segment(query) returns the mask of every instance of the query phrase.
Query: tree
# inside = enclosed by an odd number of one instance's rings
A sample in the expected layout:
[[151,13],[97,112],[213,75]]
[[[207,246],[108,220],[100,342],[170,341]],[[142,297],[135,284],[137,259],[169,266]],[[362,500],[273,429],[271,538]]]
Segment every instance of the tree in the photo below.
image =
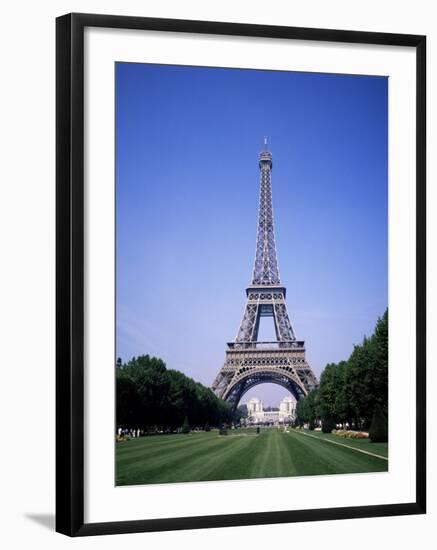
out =
[[233,413],[233,417],[232,419],[235,425],[240,423],[242,419],[244,419],[248,417],[248,412],[247,405],[245,404],[241,404],[243,405],[238,406]]
[[371,382],[372,375],[373,361],[372,355],[373,351],[372,342],[368,338],[364,338],[362,345],[355,346],[354,350],[349,359],[350,406],[356,426],[360,428],[364,427],[368,427],[372,415],[375,398]]
[[317,416],[325,418],[334,416],[336,412],[335,407],[336,397],[339,390],[338,367],[336,364],[328,364],[325,368],[321,375],[318,390]]
[[352,414],[351,413],[350,402],[351,390],[348,377],[348,361],[341,361],[337,366],[337,377],[336,375],[337,384],[334,402],[334,415],[338,422],[343,423],[347,422],[351,423]]
[[317,418],[317,413],[316,411],[318,403],[318,389],[312,391],[304,398],[298,401],[296,407],[296,419],[300,426],[307,423],[314,427],[315,422]]
[[116,369],[117,393],[117,424],[145,428],[158,424],[163,395],[168,391],[168,381],[164,362],[156,358],[152,358],[147,355],[132,359],[126,364]]
[[387,418],[384,413],[381,404],[376,404],[369,432],[369,436],[372,442],[388,442],[388,427]]
[[354,350],[348,359],[337,364],[331,363],[326,366],[321,375],[318,389],[310,393],[298,402],[296,410],[296,420],[298,424],[307,423],[311,425],[318,419],[322,419],[322,423],[328,426],[339,422],[353,424],[359,429],[370,427],[376,404],[380,407],[386,418],[388,411],[388,310],[386,310],[382,318],[378,319],[373,335],[369,338],[365,337],[362,344],[354,346]]
[[386,310],[382,318],[378,319],[373,337],[373,341],[375,365],[372,381],[375,395],[375,402],[380,405],[385,415],[388,416],[388,310]]
[[349,359],[351,389],[350,404],[358,423],[362,423],[364,427],[369,427],[373,416],[375,405],[379,404],[387,416],[388,410],[388,310],[386,310],[382,318],[378,319],[373,335],[369,338],[365,338],[361,346],[355,346],[354,351]]
[[117,409],[117,424],[123,426],[133,426],[138,425],[138,419],[140,415],[140,401],[137,393],[135,384],[131,378],[117,373],[116,399]]
[[191,429],[187,416],[185,416],[184,421],[182,426],[181,431],[183,434],[187,434],[190,433]]
[[325,418],[322,418],[322,432],[325,433],[331,433],[336,427],[336,423],[333,417],[329,416]]
[[169,380],[169,384],[168,391],[165,397],[165,409],[162,411],[165,415],[164,423],[174,429],[182,425],[187,415],[191,420],[195,426],[197,424],[200,416],[199,412],[198,393],[195,382],[187,377],[181,372],[174,370],[168,370]]
[[183,424],[185,417],[190,418],[192,425],[202,427],[206,425],[218,426],[225,422],[231,422],[233,413],[231,405],[220,399],[208,388],[188,377],[179,371],[167,369],[164,362],[157,358],[144,355],[133,359],[126,364],[118,365],[116,369],[117,395],[117,425],[129,427],[137,427],[153,431],[158,429],[174,431]]

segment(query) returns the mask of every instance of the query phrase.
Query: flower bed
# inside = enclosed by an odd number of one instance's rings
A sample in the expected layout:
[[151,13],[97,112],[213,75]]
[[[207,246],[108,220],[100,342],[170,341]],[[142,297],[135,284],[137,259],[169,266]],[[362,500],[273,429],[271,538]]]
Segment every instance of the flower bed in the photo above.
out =
[[331,433],[340,437],[346,438],[357,439],[368,439],[369,435],[365,432],[360,432],[349,430],[333,430]]

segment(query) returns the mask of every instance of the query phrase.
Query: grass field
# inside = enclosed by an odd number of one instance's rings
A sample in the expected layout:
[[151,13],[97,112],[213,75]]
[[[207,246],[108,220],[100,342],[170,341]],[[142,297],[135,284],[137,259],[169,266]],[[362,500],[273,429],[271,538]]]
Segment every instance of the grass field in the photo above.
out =
[[[337,436],[311,432],[311,436],[291,430],[288,434],[275,428],[264,428],[258,436],[255,429],[230,431],[228,436],[219,436],[217,431],[146,437],[118,443],[116,449],[116,484],[120,485],[242,479],[373,472],[388,471],[388,461],[383,458],[388,456],[387,444],[373,444],[366,440],[354,440],[344,439]],[[379,456],[373,456],[360,452],[360,449]]]
[[368,439],[364,439],[360,440],[349,438],[343,438],[333,434],[326,434],[319,432],[313,431],[311,435],[339,444],[339,443],[375,454],[389,458],[388,457],[388,443],[373,443]]

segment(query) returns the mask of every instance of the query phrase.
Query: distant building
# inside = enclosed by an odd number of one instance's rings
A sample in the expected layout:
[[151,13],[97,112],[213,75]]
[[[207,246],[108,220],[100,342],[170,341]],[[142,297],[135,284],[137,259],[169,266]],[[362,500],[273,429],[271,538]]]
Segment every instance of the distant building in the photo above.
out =
[[257,398],[251,398],[247,404],[248,414],[248,422],[255,424],[263,423],[264,419],[264,415],[263,404],[261,400]]
[[249,400],[247,404],[248,416],[248,422],[251,424],[279,424],[292,422],[295,417],[296,401],[290,397],[286,397],[279,403],[279,409],[264,410],[263,404],[261,400],[254,397]]
[[273,424],[278,424],[279,420],[279,411],[275,410],[271,411],[265,411],[263,412],[264,418],[264,423]]
[[279,422],[292,422],[295,418],[296,404],[297,404],[296,400],[292,398],[287,396],[280,402],[279,407]]

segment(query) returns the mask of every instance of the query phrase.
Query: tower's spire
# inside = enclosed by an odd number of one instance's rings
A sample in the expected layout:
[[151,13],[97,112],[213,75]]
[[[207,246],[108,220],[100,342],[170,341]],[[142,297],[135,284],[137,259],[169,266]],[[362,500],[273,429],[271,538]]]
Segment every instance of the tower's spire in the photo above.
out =
[[252,284],[257,285],[275,285],[280,284],[279,272],[277,258],[274,233],[272,205],[271,175],[272,165],[272,155],[267,149],[267,138],[264,136],[264,149],[260,154],[259,158],[260,176],[260,187],[259,214],[257,236],[256,252]]

